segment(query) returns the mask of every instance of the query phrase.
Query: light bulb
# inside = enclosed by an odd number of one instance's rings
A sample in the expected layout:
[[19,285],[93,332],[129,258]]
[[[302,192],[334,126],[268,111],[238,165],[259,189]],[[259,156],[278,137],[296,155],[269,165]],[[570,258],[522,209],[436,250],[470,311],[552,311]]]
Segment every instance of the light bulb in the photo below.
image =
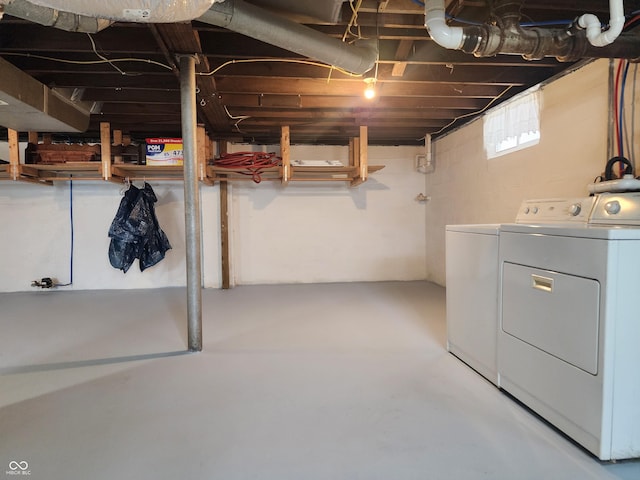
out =
[[374,78],[366,78],[364,79],[366,86],[364,92],[364,94],[365,98],[369,99],[373,99],[375,97],[376,93],[375,87],[376,79]]

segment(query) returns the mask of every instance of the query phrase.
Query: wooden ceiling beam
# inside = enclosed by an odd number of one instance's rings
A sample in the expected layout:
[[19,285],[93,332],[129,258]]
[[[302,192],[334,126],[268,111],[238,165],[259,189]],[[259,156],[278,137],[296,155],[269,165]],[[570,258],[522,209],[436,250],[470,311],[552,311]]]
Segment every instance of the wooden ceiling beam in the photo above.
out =
[[175,104],[180,105],[180,93],[177,89],[160,92],[147,90],[136,90],[108,89],[86,88],[83,93],[82,100],[91,101],[96,101],[122,103],[127,103],[166,104]]
[[[460,97],[378,97],[372,101],[366,99],[361,95],[354,97],[308,95],[300,98],[300,108],[380,108],[385,110],[393,108],[416,109],[426,109],[447,108],[469,110],[477,110],[483,108],[490,99],[484,99]],[[252,94],[244,94],[222,93],[221,102],[229,107],[260,107],[260,95]]]
[[386,109],[382,112],[377,109],[334,109],[330,110],[326,109],[306,109],[297,111],[273,109],[269,110],[257,108],[244,108],[240,109],[230,109],[230,113],[234,116],[240,117],[248,116],[255,119],[275,119],[285,123],[287,119],[338,119],[352,116],[359,118],[373,118],[377,116],[383,116],[388,119],[396,119],[402,121],[406,120],[427,119],[447,119],[468,113],[469,110],[436,108],[430,109],[411,109],[407,108],[403,109]]
[[[258,86],[253,79],[233,77],[218,78],[217,84],[220,94],[229,93],[261,93],[298,95],[362,96],[364,82],[358,81],[348,81],[334,80],[329,83],[325,80],[292,78],[285,82],[279,79],[267,78],[261,78]],[[420,97],[454,96],[463,97],[493,97],[501,93],[505,88],[504,86],[488,85],[477,85],[468,83],[450,84],[415,82],[404,82],[400,83],[390,83],[377,86],[379,96],[390,96],[405,97],[409,96]]]
[[397,62],[393,64],[391,76],[396,77],[401,77],[403,76],[407,66],[407,62],[405,61],[408,57],[410,53],[414,43],[412,40],[401,40],[398,44],[395,55],[395,59]]
[[[207,72],[211,69],[206,57],[202,55],[202,50],[198,32],[192,28],[191,23],[176,23],[174,24],[160,24],[156,27],[168,51],[176,55],[185,54],[197,54],[201,62],[195,67],[198,72]],[[212,76],[206,76],[196,75],[197,99],[197,106],[198,116],[202,118],[209,131],[230,129],[231,124],[224,108],[218,100],[216,81]]]

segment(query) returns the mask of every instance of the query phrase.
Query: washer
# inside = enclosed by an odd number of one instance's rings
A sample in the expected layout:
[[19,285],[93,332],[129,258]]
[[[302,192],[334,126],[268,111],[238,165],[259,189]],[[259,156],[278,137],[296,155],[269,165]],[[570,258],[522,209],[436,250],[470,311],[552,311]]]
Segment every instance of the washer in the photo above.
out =
[[600,195],[583,199],[527,201],[522,205],[515,224],[501,225],[499,257],[501,273],[501,316],[498,334],[498,367],[501,387],[602,460],[634,458],[640,456],[640,312],[637,300],[640,289],[640,193]]
[[476,225],[447,225],[446,230],[446,300],[447,350],[493,383],[499,385],[497,362],[498,301],[499,281],[498,255],[499,239],[499,224],[478,224]]

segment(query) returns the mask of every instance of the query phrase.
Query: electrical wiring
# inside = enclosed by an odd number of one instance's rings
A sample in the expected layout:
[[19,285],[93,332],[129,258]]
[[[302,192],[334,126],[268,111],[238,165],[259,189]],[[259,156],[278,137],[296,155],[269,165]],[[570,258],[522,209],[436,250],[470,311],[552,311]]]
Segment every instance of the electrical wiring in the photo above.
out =
[[[349,35],[358,39],[362,39],[360,28],[357,23],[358,14],[360,7],[361,9],[362,0],[358,0],[354,8],[354,0],[350,0],[349,5],[352,11],[352,15],[343,35],[342,39],[343,43]],[[358,33],[354,34],[350,29],[355,25],[358,29]]]
[[237,120],[234,124],[234,126],[238,132],[243,133],[240,129],[238,124],[244,120],[251,118],[252,117],[247,115],[241,116],[233,116],[229,111],[226,105],[223,106],[225,111],[230,120]]
[[616,145],[618,152],[618,156],[622,156],[621,133],[620,125],[619,108],[619,90],[621,73],[622,73],[623,62],[624,61],[620,60],[617,68],[614,83],[614,125]]
[[301,64],[325,68],[331,70],[336,70],[348,76],[359,78],[363,75],[352,73],[340,68],[322,63],[308,60],[289,59],[267,58],[255,58],[253,59],[235,59],[225,62],[209,72],[197,72],[197,75],[204,76],[211,76],[216,74],[217,72],[230,65],[240,63],[258,63],[262,62],[285,63],[290,63]]
[[16,56],[34,58],[57,62],[61,63],[83,65],[88,65],[108,63],[129,62],[135,62],[151,64],[170,70],[173,70],[170,66],[150,59],[134,58],[129,57],[112,59],[90,60],[85,61],[77,60],[72,60],[34,54],[26,53],[4,52],[3,51],[2,56]]
[[[625,131],[626,126],[625,109],[625,98],[626,82],[630,65],[630,63],[625,60],[624,63],[625,64],[624,69],[622,76],[620,91],[620,105],[619,109],[620,123],[620,142],[622,150],[621,156],[625,156],[625,144],[624,140],[625,136],[628,140],[628,135]],[[628,157],[628,151],[626,156]]]
[[624,25],[623,29],[627,29],[640,19],[640,15],[636,14],[630,18]]
[[281,158],[277,157],[275,153],[253,152],[246,151],[240,152],[223,154],[218,158],[214,160],[214,166],[226,168],[240,174],[251,176],[254,183],[260,183],[262,179],[261,175],[266,168],[275,167],[281,165]]
[[[634,145],[635,127],[635,105],[637,69],[634,65],[631,107],[631,133],[629,129],[628,115],[626,111],[626,99],[627,81],[631,62],[625,59],[620,59],[618,63],[615,74],[613,88],[613,116],[615,147],[617,150],[617,154],[616,158],[622,159],[629,164],[631,172],[635,172],[635,149]],[[620,164],[619,178],[621,178],[625,173],[630,173]]]
[[638,64],[634,62],[634,67],[632,85],[631,113],[631,134],[629,139],[630,145],[630,159],[635,172],[636,163],[635,160],[635,127],[636,105],[636,94],[637,78]]
[[508,85],[499,95],[495,97],[485,106],[482,109],[455,117],[451,122],[441,128],[437,131],[432,133],[432,135],[438,135],[459,120],[465,118],[481,114],[488,109],[508,92],[514,85]]
[[126,75],[126,72],[125,72],[119,68],[108,59],[99,53],[97,50],[95,43],[91,34],[87,33],[87,35],[90,40],[92,47],[93,50],[96,55],[99,58],[105,61],[110,64],[113,68],[123,75]]

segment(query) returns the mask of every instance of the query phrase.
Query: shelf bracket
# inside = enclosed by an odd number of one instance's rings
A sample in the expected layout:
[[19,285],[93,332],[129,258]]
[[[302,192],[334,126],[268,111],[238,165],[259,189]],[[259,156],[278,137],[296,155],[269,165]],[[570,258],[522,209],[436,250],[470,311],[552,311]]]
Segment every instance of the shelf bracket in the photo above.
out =
[[291,177],[290,150],[290,130],[289,126],[281,126],[281,142],[282,174],[282,178],[281,182],[283,185],[287,185]]
[[18,131],[12,129],[8,129],[9,156],[10,176],[14,181],[19,179],[20,175],[19,147]]
[[360,126],[359,131],[359,136],[354,141],[354,147],[353,158],[354,164],[357,168],[357,177],[353,179],[350,185],[353,187],[361,184],[368,180],[368,131],[367,126]]
[[112,175],[111,164],[111,139],[110,124],[107,122],[100,122],[101,153],[102,167],[102,175],[104,180],[110,180]]

